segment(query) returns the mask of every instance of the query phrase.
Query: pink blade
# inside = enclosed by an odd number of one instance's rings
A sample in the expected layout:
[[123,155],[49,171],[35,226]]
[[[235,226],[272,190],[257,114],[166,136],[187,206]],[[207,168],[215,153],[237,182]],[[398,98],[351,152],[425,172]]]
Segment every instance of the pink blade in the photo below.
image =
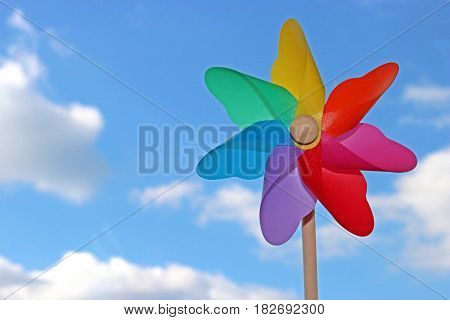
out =
[[260,210],[260,222],[263,235],[267,242],[273,245],[281,245],[290,239],[296,231],[301,220],[314,209],[316,199],[307,188],[304,184],[298,171],[297,164],[298,158],[303,152],[296,147],[290,146],[276,146],[273,151],[267,162],[266,167],[262,199]]
[[412,151],[400,144],[387,138],[379,129],[371,125],[361,123],[351,130],[335,138],[327,135],[323,136],[322,140],[324,165],[331,168],[365,170],[374,171],[405,172],[414,169],[417,163],[416,157]]

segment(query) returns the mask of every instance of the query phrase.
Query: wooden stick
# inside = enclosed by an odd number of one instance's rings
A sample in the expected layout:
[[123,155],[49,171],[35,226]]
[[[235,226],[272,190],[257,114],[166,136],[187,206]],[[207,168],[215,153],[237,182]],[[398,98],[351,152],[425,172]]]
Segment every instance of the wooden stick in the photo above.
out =
[[315,214],[314,209],[311,213],[302,220],[302,235],[303,257],[304,281],[304,292],[306,300],[317,300],[318,298],[317,264],[316,249],[316,237],[315,218]]

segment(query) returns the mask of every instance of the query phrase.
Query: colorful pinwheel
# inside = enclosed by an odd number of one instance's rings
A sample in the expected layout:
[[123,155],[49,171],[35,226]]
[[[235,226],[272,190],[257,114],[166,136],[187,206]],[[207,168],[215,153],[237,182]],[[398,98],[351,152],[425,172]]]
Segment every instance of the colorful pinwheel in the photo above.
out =
[[270,244],[279,245],[289,240],[295,232],[303,218],[313,211],[318,199],[342,227],[357,236],[367,236],[373,231],[374,219],[366,197],[366,182],[360,170],[399,172],[411,171],[416,165],[416,157],[409,149],[387,138],[374,126],[360,122],[365,115],[392,83],[398,72],[398,64],[390,63],[379,66],[362,77],[347,80],[338,85],[331,93],[326,103],[324,86],[300,25],[290,18],[282,27],[279,44],[279,54],[272,68],[271,83],[225,68],[211,68],[206,72],[205,79],[208,89],[225,107],[232,121],[244,130],[207,154],[197,166],[198,174],[207,179],[220,179],[230,177],[253,179],[265,175],[260,213],[260,222],[263,235]]

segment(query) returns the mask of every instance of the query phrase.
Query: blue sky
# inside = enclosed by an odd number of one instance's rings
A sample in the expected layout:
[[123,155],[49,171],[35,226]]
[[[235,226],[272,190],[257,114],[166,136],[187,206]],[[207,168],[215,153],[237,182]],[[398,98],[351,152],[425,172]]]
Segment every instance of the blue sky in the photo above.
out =
[[[145,175],[137,173],[137,131],[140,124],[176,126],[177,121],[87,61],[38,30],[5,7],[0,5],[0,90],[2,97],[2,150],[0,157],[0,294],[6,295],[36,271],[44,269],[138,207],[145,198],[184,177],[176,173]],[[316,1],[262,1],[257,3],[195,1],[188,6],[174,1],[81,2],[17,1],[8,3],[155,102],[171,114],[192,126],[231,124],[224,110],[206,89],[203,80],[204,71],[211,66],[226,66],[267,80],[276,54],[279,29],[287,18],[295,18],[303,26],[318,67],[325,83],[440,5],[442,1],[355,1],[340,2]],[[194,176],[164,198],[143,210],[62,263],[57,271],[49,271],[42,280],[17,293],[17,298],[43,297],[196,298],[303,297],[299,234],[286,246],[273,248],[262,242],[255,226],[262,180],[244,181],[235,179],[210,182]],[[450,9],[446,7],[326,86],[328,94],[339,81],[364,74],[384,62],[395,61],[401,68],[395,82],[364,120],[381,128],[385,134],[414,150],[419,159],[420,166],[411,174],[368,173],[369,193],[376,219],[376,230],[365,242],[403,267],[446,296],[450,296],[450,237],[449,166],[450,90],[448,53],[450,48]],[[326,299],[437,299],[438,295],[319,217],[318,221],[320,297]],[[67,289],[66,283],[77,283],[77,290]],[[164,281],[173,283],[172,287],[163,286]],[[322,207],[317,210],[330,218]]]

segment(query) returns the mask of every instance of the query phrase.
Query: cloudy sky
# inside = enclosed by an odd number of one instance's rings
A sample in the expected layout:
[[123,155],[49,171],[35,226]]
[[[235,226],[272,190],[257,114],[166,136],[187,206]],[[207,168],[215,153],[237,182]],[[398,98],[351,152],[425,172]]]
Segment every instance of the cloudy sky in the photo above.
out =
[[[197,176],[172,171],[138,174],[138,125],[152,125],[158,127],[188,124],[196,129],[203,125],[231,125],[229,118],[202,83],[205,70],[213,66],[227,66],[267,80],[276,52],[279,30],[286,18],[295,17],[303,26],[328,92],[340,81],[363,74],[384,62],[395,61],[401,66],[397,80],[364,120],[378,126],[389,136],[416,151],[420,165],[409,174],[368,173],[369,195],[377,223],[372,236],[358,240],[330,222],[331,216],[319,205],[317,219],[320,297],[327,299],[434,299],[450,295],[450,59],[450,5],[442,9],[373,54],[369,54],[437,8],[443,1],[346,1],[342,2],[312,1],[260,1],[258,5],[236,1],[217,3],[196,1],[188,6],[176,1],[131,1],[111,4],[104,2],[10,1],[0,5],[0,227],[0,296],[12,298],[163,299],[299,298],[303,297],[300,234],[281,247],[272,247],[263,240],[257,223],[262,180],[203,181]],[[162,193],[159,198],[140,211],[135,210]],[[173,167],[172,154],[160,160]],[[367,57],[348,72],[341,73],[363,57]]]

